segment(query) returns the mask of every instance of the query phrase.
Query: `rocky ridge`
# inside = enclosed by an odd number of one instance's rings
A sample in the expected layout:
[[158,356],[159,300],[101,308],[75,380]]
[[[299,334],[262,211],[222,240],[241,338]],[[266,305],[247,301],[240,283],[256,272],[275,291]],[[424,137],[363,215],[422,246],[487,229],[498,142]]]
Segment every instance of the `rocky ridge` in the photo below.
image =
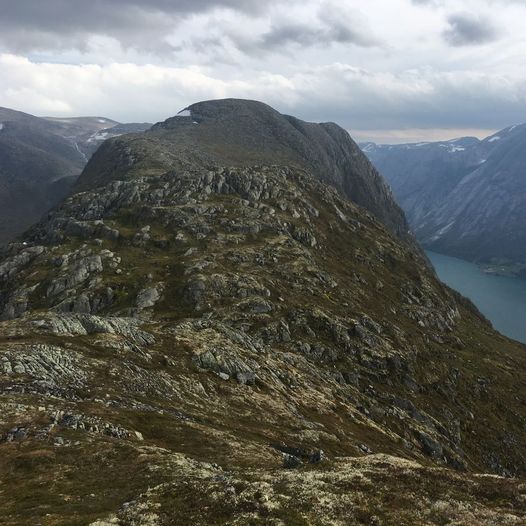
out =
[[161,173],[169,169],[190,169],[195,166],[218,167],[228,166],[279,165],[293,166],[304,169],[321,180],[334,186],[345,196],[371,212],[394,234],[410,241],[409,228],[403,212],[394,200],[391,190],[346,131],[334,123],[311,123],[280,113],[262,102],[234,99],[207,101],[191,105],[176,116],[155,125],[143,135],[118,138],[105,144],[87,167],[77,185],[78,190],[92,188],[113,178],[118,179],[133,177],[136,172]]
[[[0,265],[0,415],[0,479],[8,490],[0,494],[5,524],[122,524],[327,524],[522,524],[526,518],[526,494],[523,478],[525,471],[525,348],[496,333],[471,304],[439,283],[414,245],[392,235],[374,216],[311,173],[294,165],[202,166],[179,154],[171,169],[147,170],[135,151],[128,151],[128,172],[89,186],[93,165],[81,177],[81,188],[17,243],[5,248]],[[173,149],[147,135],[136,140],[171,159]],[[113,160],[118,172],[122,157]]]

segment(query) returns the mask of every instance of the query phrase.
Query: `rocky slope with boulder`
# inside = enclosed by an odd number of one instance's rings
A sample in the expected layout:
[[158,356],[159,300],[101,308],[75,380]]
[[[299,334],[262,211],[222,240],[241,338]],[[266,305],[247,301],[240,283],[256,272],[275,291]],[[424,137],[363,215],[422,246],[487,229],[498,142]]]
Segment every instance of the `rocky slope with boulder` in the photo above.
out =
[[[170,142],[170,120],[149,133],[108,140],[86,168],[75,192],[19,241],[5,248],[0,261],[0,481],[0,505],[6,526],[40,522],[45,525],[296,524],[523,524],[526,516],[526,404],[526,348],[496,333],[469,302],[441,284],[411,241],[396,236],[369,211],[348,199],[341,185],[332,186],[314,170],[277,155],[275,164],[246,161],[232,144],[235,160],[201,140],[192,148],[193,132],[178,131],[178,142]],[[191,131],[201,124],[179,123]]]

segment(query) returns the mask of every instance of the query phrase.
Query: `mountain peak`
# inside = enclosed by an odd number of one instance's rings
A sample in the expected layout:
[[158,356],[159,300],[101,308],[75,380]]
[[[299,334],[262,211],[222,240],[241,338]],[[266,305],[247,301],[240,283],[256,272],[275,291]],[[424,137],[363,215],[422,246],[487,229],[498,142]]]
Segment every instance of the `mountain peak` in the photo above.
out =
[[227,98],[225,99],[219,99],[203,101],[192,104],[184,109],[176,115],[154,126],[168,129],[181,123],[181,118],[191,117],[194,122],[201,122],[209,120],[245,118],[257,119],[266,116],[269,118],[277,118],[280,114],[270,106],[262,102],[246,99]]
[[444,142],[376,147],[364,145],[364,151],[392,185],[400,203],[404,208],[413,230],[423,245],[435,251],[479,262],[497,264],[512,274],[526,274],[526,235],[523,226],[526,221],[526,180],[523,175],[526,162],[526,124],[509,126],[483,140],[467,137]]
[[[109,177],[128,177],[142,174],[142,167],[157,167],[160,171],[195,166],[251,166],[258,164],[292,166],[307,170],[319,179],[332,185],[342,194],[365,208],[381,221],[391,232],[409,241],[408,226],[403,213],[394,200],[390,189],[346,131],[334,123],[310,123],[281,113],[261,102],[238,99],[223,99],[200,102],[190,105],[177,115],[157,124],[143,135],[120,139],[99,151],[80,178],[78,189],[87,189],[106,183]],[[117,171],[107,161],[109,157],[120,156],[124,161]]]

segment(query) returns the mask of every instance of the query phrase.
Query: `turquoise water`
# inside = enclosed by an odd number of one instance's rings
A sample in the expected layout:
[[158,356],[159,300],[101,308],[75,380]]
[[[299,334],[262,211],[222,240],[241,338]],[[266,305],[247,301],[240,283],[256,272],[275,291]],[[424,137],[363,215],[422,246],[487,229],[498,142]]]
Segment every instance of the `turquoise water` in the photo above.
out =
[[459,259],[428,251],[427,254],[433,264],[440,279],[445,283],[473,301],[479,309],[493,324],[495,328],[505,335],[520,341],[526,343],[526,279],[512,278],[484,274],[477,265]]

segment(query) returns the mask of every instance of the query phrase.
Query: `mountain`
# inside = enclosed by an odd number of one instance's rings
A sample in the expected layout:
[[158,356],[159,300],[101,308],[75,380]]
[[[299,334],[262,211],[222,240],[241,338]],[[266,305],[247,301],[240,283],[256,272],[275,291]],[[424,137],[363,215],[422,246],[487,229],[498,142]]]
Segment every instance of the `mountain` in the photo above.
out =
[[40,219],[43,214],[62,199],[69,191],[75,179],[79,175],[92,153],[105,138],[133,131],[143,131],[144,125],[123,125],[107,119],[97,118],[58,119],[40,118],[5,108],[0,108],[0,243],[5,243]]
[[86,161],[83,154],[68,140],[57,134],[54,126],[43,119],[0,107],[0,243],[6,242],[35,222],[50,208],[66,195],[75,177],[81,172]]
[[[123,177],[128,170],[131,175],[144,168],[159,172],[175,165],[179,169],[195,165],[220,166],[226,164],[237,166],[249,166],[260,163],[275,164],[285,163],[308,170],[321,179],[334,185],[345,195],[368,210],[397,235],[407,239],[409,228],[403,212],[395,202],[390,189],[345,130],[332,123],[313,124],[282,114],[260,102],[225,99],[220,102],[208,101],[195,104],[184,110],[177,116],[156,125],[144,136],[128,140],[107,142],[98,152],[79,181],[78,190],[102,182],[112,177]],[[114,159],[118,157],[130,157],[126,150],[131,147],[132,142],[136,159],[122,163],[118,170],[114,170]]]
[[55,132],[74,143],[84,156],[87,161],[104,140],[124,134],[131,133],[139,133],[144,131],[151,127],[152,123],[119,123],[110,119],[99,117],[85,117],[61,118],[45,117],[45,119],[55,125]]
[[474,138],[465,138],[447,142],[384,146],[380,146],[370,143],[362,146],[369,158],[390,183],[396,196],[407,214],[410,224],[423,245],[437,251],[474,261],[504,265],[514,264],[516,268],[526,267],[526,178],[523,173],[526,162],[526,125],[509,127],[482,141]]
[[[411,239],[399,237],[362,206],[349,199],[344,189],[365,187],[385,192],[375,170],[359,155],[355,166],[346,156],[352,142],[333,125],[301,125],[303,141],[315,137],[323,159],[302,158],[296,141],[283,134],[291,120],[256,102],[231,100],[192,105],[183,116],[163,122],[146,132],[107,140],[87,164],[71,195],[19,240],[4,249],[0,262],[0,467],[2,519],[7,526],[42,523],[55,525],[288,524],[441,524],[520,525],[526,519],[526,348],[495,332],[472,304],[440,283]],[[369,195],[367,204],[379,203],[385,196]],[[332,139],[318,140],[329,127]]]

